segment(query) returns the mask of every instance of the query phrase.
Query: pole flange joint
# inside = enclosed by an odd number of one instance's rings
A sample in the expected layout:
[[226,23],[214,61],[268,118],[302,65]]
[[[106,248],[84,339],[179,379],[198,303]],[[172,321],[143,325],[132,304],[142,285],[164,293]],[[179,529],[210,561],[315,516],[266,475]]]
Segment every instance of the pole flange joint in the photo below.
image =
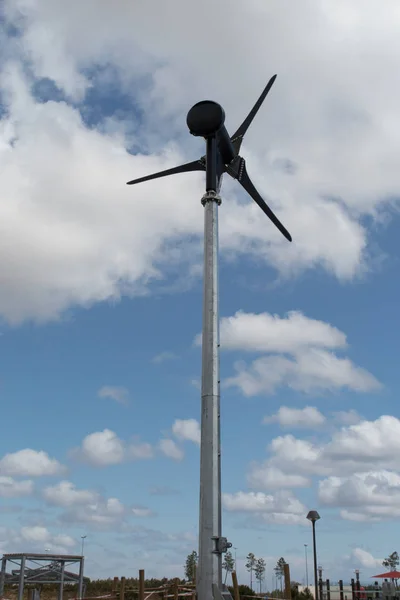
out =
[[214,536],[212,538],[215,544],[215,548],[213,551],[214,554],[218,554],[220,555],[227,552],[228,549],[232,547],[232,543],[228,542],[226,537],[222,537]]
[[201,200],[202,205],[204,206],[209,202],[216,202],[218,206],[221,205],[222,200],[218,193],[215,191],[211,190],[206,192],[203,196]]

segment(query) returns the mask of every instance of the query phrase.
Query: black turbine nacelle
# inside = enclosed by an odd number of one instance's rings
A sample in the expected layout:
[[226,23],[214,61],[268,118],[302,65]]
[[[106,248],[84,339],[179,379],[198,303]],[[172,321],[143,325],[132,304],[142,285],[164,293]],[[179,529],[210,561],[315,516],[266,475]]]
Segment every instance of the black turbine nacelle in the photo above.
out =
[[227,165],[231,163],[237,155],[231,139],[224,124],[225,120],[225,113],[223,109],[218,103],[211,101],[201,101],[193,106],[188,113],[187,118],[187,123],[190,133],[195,136],[200,136],[206,138],[215,135],[216,137],[218,148],[223,164]]
[[[225,113],[223,109],[218,103],[211,101],[202,101],[194,105],[189,111],[187,117],[187,123],[190,133],[195,136],[203,137],[207,139],[215,138],[218,150],[217,154],[216,175],[219,183],[224,172],[237,180],[284,236],[287,240],[292,241],[291,236],[257,191],[247,172],[245,159],[238,154],[245,134],[276,79],[276,74],[270,80],[252,109],[246,118],[234,134],[230,137],[225,126]],[[127,182],[130,185],[174,174],[195,171],[208,171],[206,155],[195,161]]]

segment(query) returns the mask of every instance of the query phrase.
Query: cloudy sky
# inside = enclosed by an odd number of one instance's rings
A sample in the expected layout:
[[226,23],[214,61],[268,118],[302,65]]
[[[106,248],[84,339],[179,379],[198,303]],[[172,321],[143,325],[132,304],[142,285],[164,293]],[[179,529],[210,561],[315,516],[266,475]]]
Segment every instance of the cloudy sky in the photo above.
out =
[[86,535],[87,575],[133,575],[144,566],[148,575],[181,575],[185,555],[196,547],[198,522],[200,333],[201,329],[203,174],[189,174],[129,188],[125,181],[202,155],[202,143],[188,134],[185,115],[192,104],[207,97],[220,101],[227,113],[227,129],[233,132],[274,72],[279,77],[242,146],[252,179],[294,237],[290,245],[232,181],[225,181],[220,217],[221,274],[221,344],[224,533],[237,549],[240,578],[245,581],[244,558],[249,551],[267,559],[267,586],[277,557],[284,555],[298,581],[305,580],[304,544],[312,545],[306,511],[317,508],[323,518],[318,524],[319,561],[331,579],[348,579],[357,567],[365,580],[378,570],[383,557],[398,548],[400,507],[400,423],[398,408],[398,350],[400,139],[400,8],[398,0],[223,0],[195,3],[184,0],[84,0],[3,0],[0,36],[0,301],[1,328],[0,551],[80,552],[81,535]]

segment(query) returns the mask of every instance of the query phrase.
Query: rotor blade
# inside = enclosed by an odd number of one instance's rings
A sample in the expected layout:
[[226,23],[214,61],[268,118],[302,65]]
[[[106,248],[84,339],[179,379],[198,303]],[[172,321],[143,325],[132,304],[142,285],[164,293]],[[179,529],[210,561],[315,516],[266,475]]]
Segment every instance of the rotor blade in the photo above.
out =
[[169,169],[146,176],[136,179],[132,180],[126,183],[129,185],[135,184],[159,178],[171,175],[188,172],[195,171],[205,171],[205,164],[201,160],[198,160],[188,163]]
[[248,175],[245,164],[244,159],[241,168],[241,174],[238,179],[239,182],[242,186],[253,199],[279,230],[284,236],[287,240],[291,242],[292,238],[290,234],[275,215],[265,202],[256,189]]
[[269,81],[261,95],[250,112],[243,122],[237,130],[232,136],[231,139],[235,148],[236,152],[239,153],[242,141],[245,134],[250,125],[257,113],[275,81],[277,75],[275,74]]

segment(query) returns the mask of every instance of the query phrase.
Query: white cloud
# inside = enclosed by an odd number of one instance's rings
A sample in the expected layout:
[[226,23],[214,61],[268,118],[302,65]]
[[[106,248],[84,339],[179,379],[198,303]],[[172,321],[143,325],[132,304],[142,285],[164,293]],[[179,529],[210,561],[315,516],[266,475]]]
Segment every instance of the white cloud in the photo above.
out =
[[[86,527],[97,530],[107,530],[111,528],[124,528],[127,524],[126,520],[131,514],[137,516],[147,516],[144,511],[143,514],[135,513],[134,509],[130,510],[116,497],[105,498],[96,491],[85,489],[79,489],[72,482],[66,481],[62,481],[53,486],[49,486],[43,489],[42,494],[44,499],[48,504],[60,507],[65,510],[59,515],[60,522],[66,523],[74,525],[85,524]],[[138,510],[146,511],[145,507],[138,507]]]
[[178,446],[174,440],[165,438],[160,440],[159,447],[162,453],[169,458],[179,461],[183,459],[184,453],[182,449]]
[[381,471],[372,471],[352,474],[351,476],[343,477],[332,476],[319,482],[319,499],[322,504],[329,506],[336,506],[343,507],[342,516],[348,520],[363,521],[369,518],[374,520],[400,517],[400,477],[399,473],[383,470]]
[[127,450],[127,457],[133,460],[146,459],[151,459],[154,455],[153,447],[149,443],[143,442],[137,442],[130,444]]
[[352,562],[356,564],[358,569],[359,567],[367,569],[382,569],[382,564],[383,558],[376,558],[369,552],[361,548],[354,548],[351,555]]
[[116,433],[108,429],[101,431],[92,433],[85,437],[80,448],[73,451],[73,455],[85,462],[98,467],[113,465],[121,463],[126,460],[135,460],[153,458],[153,450],[151,445],[147,443],[136,442],[129,444],[119,438]]
[[11,477],[7,476],[0,476],[0,497],[6,498],[10,498],[24,496],[28,496],[32,494],[34,489],[34,485],[33,481],[29,480],[17,481]]
[[111,399],[120,404],[126,405],[129,400],[129,394],[128,390],[124,387],[118,386],[104,386],[98,390],[98,396],[101,398],[107,398]]
[[340,517],[344,520],[352,521],[362,523],[370,523],[375,522],[380,520],[379,518],[371,517],[370,515],[364,514],[360,512],[356,512],[350,511],[346,509],[342,509],[340,512]]
[[357,424],[363,420],[356,410],[352,409],[346,411],[338,411],[333,413],[333,416],[336,422],[342,425],[348,426]]
[[[256,255],[288,275],[317,265],[345,280],[362,272],[368,257],[368,233],[359,220],[365,213],[376,217],[398,197],[399,180],[396,156],[400,126],[393,73],[399,69],[399,53],[397,0],[387,0],[384,11],[372,0],[355,8],[343,0],[298,5],[275,0],[266,5],[252,0],[233,12],[227,0],[217,4],[204,0],[195,31],[191,26],[193,16],[184,0],[174,0],[163,8],[155,25],[153,4],[85,2],[84,11],[59,0],[49,3],[5,0],[4,21],[19,28],[18,44],[9,44],[11,59],[1,78],[6,109],[1,125],[1,238],[7,260],[0,263],[3,284],[0,311],[9,321],[56,318],[67,308],[120,297],[121,293],[142,293],[144,285],[162,275],[172,256],[181,274],[198,245],[203,213],[195,198],[201,193],[200,176],[176,177],[130,189],[124,185],[126,179],[171,165],[186,157],[165,146],[165,139],[181,133],[187,108],[201,97],[213,95],[226,106],[230,128],[238,123],[261,90],[266,72],[279,72],[278,80],[246,141],[251,176],[293,234],[295,242],[287,245],[254,205],[237,202],[238,185],[221,211],[221,251]],[[68,95],[79,100],[90,85],[99,85],[99,79],[88,80],[93,66],[114,68],[125,91],[135,89],[143,127],[131,126],[129,141],[114,132],[128,127],[111,118],[107,133],[85,126],[76,109],[61,102],[36,103],[23,75],[9,65],[24,65],[28,59],[35,77],[48,77]],[[204,48],[204,27],[231,51],[216,53]],[[128,145],[150,155],[128,156],[125,150]],[[187,186],[191,191],[182,212],[181,189]],[[223,31],[218,27],[222,17],[228,24]],[[371,90],[370,82],[379,79],[380,85]],[[239,47],[233,42],[239,38],[247,42]],[[215,17],[211,25],[208,16],[212,10]],[[147,86],[139,86],[145,74]],[[159,156],[151,155],[156,146]],[[292,26],[300,21],[305,27]]]
[[306,523],[306,509],[302,503],[289,492],[280,491],[272,495],[268,495],[261,492],[244,492],[240,491],[233,494],[226,493],[222,495],[222,499],[225,510],[232,512],[252,513],[261,518],[269,522],[287,524],[302,523]]
[[85,504],[72,506],[60,516],[60,520],[66,523],[73,524],[85,524],[85,526],[96,530],[107,530],[111,528],[123,527],[124,522],[128,512],[127,508],[116,498],[113,497],[106,499],[99,497],[95,501]]
[[285,473],[278,468],[269,466],[268,464],[259,464],[255,463],[250,469],[248,476],[248,482],[251,487],[255,489],[278,489],[289,488],[306,487],[310,485],[310,479],[302,475]]
[[177,355],[174,353],[169,351],[165,351],[156,355],[152,358],[152,362],[156,364],[159,364],[168,361],[173,360],[177,358]]
[[[350,359],[337,356],[332,349],[342,350],[347,344],[345,334],[330,324],[309,318],[297,311],[289,312],[284,318],[266,313],[255,314],[239,311],[232,317],[226,317],[221,320],[221,343],[226,349],[270,353],[252,361],[249,365],[242,361],[234,363],[236,374],[223,382],[224,387],[238,387],[246,397],[266,393],[272,393],[278,388],[285,385],[297,391],[312,393],[329,390],[333,391],[345,388],[360,392],[377,390],[382,386],[369,372],[355,365]],[[201,334],[195,337],[195,344],[201,344]]]
[[[136,157],[128,155],[121,136],[104,134],[85,126],[77,110],[65,104],[51,102],[39,105],[31,97],[20,71],[2,74],[2,83],[10,92],[12,98],[8,115],[3,120],[3,127],[14,140],[3,139],[1,184],[4,194],[0,209],[4,229],[2,236],[4,247],[13,254],[13,270],[0,262],[0,272],[6,282],[0,302],[0,313],[15,324],[30,317],[39,321],[58,318],[61,312],[76,304],[89,306],[95,302],[118,298],[123,294],[141,294],[148,281],[158,279],[161,274],[154,263],[173,262],[163,248],[165,241],[201,230],[200,209],[196,203],[189,203],[189,212],[182,213],[174,185],[170,192],[171,205],[167,211],[168,197],[155,194],[148,186],[136,192],[124,184],[128,178],[147,169],[160,168],[169,161],[180,161],[181,157],[172,150],[165,149],[166,158]],[[135,202],[135,193],[144,194],[148,202]],[[18,247],[6,232],[14,228],[15,238],[19,240]],[[54,204],[54,189],[57,189],[57,202]],[[38,145],[32,146],[33,135]]]
[[361,505],[368,497],[368,511],[372,518],[383,517],[391,512],[380,497],[380,489],[388,505],[396,504],[397,489],[400,485],[398,472],[397,456],[400,451],[400,420],[391,416],[383,416],[373,421],[365,421],[333,431],[330,439],[325,442],[319,442],[297,438],[290,434],[274,438],[268,447],[269,455],[265,461],[251,463],[247,479],[252,487],[266,489],[278,486],[278,482],[283,487],[307,487],[310,483],[309,478],[313,476],[327,478],[320,485],[320,499],[327,504],[342,506],[345,511],[342,516],[359,520],[358,514]]
[[283,436],[279,436],[273,439],[270,445],[271,452],[277,460],[290,463],[295,461],[299,463],[299,471],[303,471],[307,472],[309,464],[313,467],[320,457],[322,453],[322,447],[320,447],[307,440],[299,439],[290,434]]
[[84,438],[82,444],[81,455],[82,459],[96,466],[106,466],[121,463],[124,458],[124,444],[118,437],[116,433],[108,429],[103,430],[103,431],[90,434]]
[[277,423],[284,428],[297,428],[318,429],[327,422],[325,417],[317,408],[309,406],[299,409],[281,406],[276,414],[263,419],[263,423]]
[[12,453],[6,454],[0,461],[0,473],[5,475],[25,477],[24,476],[32,477],[49,476],[61,474],[65,469],[56,459],[50,458],[46,452],[33,450],[28,448]]
[[199,378],[192,378],[190,382],[190,384],[198,390],[200,391],[201,389],[201,379]]
[[275,437],[269,446],[270,455],[264,462],[253,461],[250,466],[248,474],[248,481],[251,487],[260,489],[306,487],[311,486],[310,476],[317,475],[329,475],[332,471],[331,466],[322,460],[322,449],[307,440],[298,439],[291,435]]
[[335,433],[330,444],[326,448],[327,455],[338,460],[355,460],[368,463],[381,463],[386,462],[387,466],[391,464],[396,464],[395,454],[400,451],[400,420],[393,416],[384,415],[373,421],[369,421],[365,420],[355,425],[348,427],[343,427],[339,432]]
[[106,502],[106,508],[109,513],[113,515],[121,515],[124,513],[125,509],[122,503],[116,498],[109,498]]
[[285,385],[294,390],[309,393],[347,389],[359,392],[375,391],[380,389],[380,383],[367,371],[354,365],[351,360],[338,357],[334,354],[326,351],[311,348],[299,354],[293,360],[284,356],[273,355],[259,358],[255,360],[248,366],[242,362],[235,365],[236,375],[227,379],[224,384],[228,387],[238,387],[245,396],[251,396],[266,393],[272,393],[279,387]]
[[[336,509],[343,520],[364,523],[392,520],[400,516],[400,474],[397,458],[400,451],[400,420],[391,416],[383,416],[373,421],[363,421],[331,432],[331,437],[327,440],[319,440],[299,439],[290,434],[274,438],[268,448],[269,454],[265,460],[260,462],[254,461],[248,466],[247,481],[254,492],[227,495],[225,506],[230,510],[262,512],[262,505],[272,512],[275,499],[279,498],[282,506],[290,506],[282,498],[281,494],[285,493],[292,497],[291,488],[305,488],[318,485],[318,505]],[[273,495],[270,490],[278,490]],[[259,490],[270,492],[266,494]]]
[[19,532],[14,532],[12,536],[12,542],[16,544],[22,544],[42,553],[44,546],[54,553],[62,553],[69,554],[68,549],[69,550],[77,545],[75,540],[67,534],[54,534],[45,527],[39,525],[22,527]]
[[[220,326],[221,344],[222,348],[232,350],[242,350],[254,352],[283,353],[287,352],[293,354],[305,348],[312,347],[330,349],[346,347],[347,343],[345,334],[329,324],[322,321],[309,318],[298,311],[290,311],[285,318],[267,313],[256,314],[239,311],[231,317],[222,318]],[[198,343],[202,339],[196,338]]]
[[60,481],[57,485],[45,487],[42,493],[45,500],[49,503],[58,506],[68,507],[74,505],[78,505],[92,503],[97,499],[98,495],[97,493],[89,490],[79,490],[72,482],[66,481]]
[[135,517],[148,517],[153,515],[153,511],[150,509],[146,507],[142,507],[136,506],[137,507],[132,507],[131,511],[132,513]]
[[191,441],[197,444],[200,444],[200,426],[199,422],[195,419],[178,419],[173,423],[172,430],[173,434],[180,440],[186,440]]
[[50,534],[46,527],[39,526],[32,526],[28,527],[21,527],[21,537],[27,541],[42,542],[46,542],[50,538]]
[[62,546],[69,548],[76,546],[76,541],[70,536],[66,534],[58,534],[53,537],[53,540],[54,544]]

